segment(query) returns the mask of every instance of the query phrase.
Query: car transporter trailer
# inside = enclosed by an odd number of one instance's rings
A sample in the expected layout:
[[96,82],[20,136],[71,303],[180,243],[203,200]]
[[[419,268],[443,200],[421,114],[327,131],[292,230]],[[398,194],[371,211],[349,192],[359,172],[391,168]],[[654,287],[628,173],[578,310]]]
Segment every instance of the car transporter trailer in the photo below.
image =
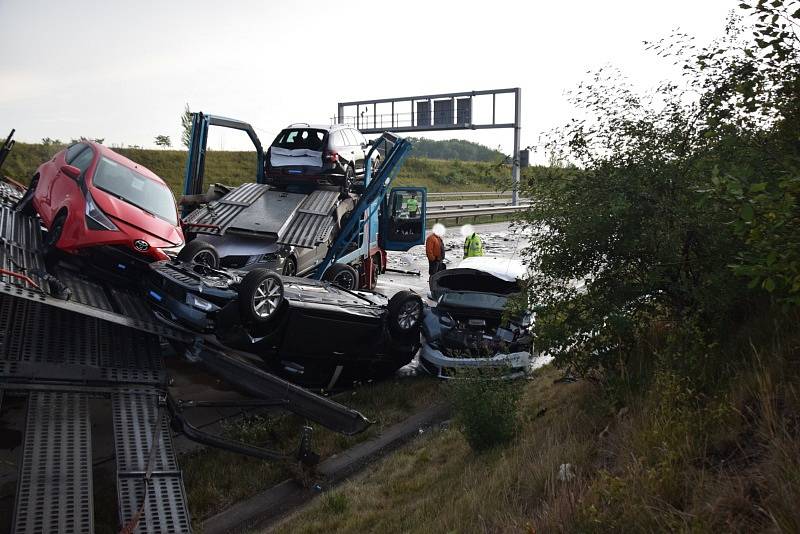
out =
[[[292,459],[311,464],[317,459],[311,450],[309,427],[300,433],[297,450],[288,454],[254,447],[205,432],[191,425],[183,414],[183,409],[234,405],[279,407],[348,436],[363,431],[370,424],[362,414],[263,371],[251,355],[224,348],[212,338],[202,337],[160,322],[137,293],[111,286],[60,266],[57,281],[45,271],[41,230],[38,219],[18,213],[12,208],[20,193],[18,189],[0,181],[0,422],[3,417],[3,401],[12,396],[26,398],[27,412],[19,460],[11,532],[20,534],[37,532],[94,533],[92,446],[90,404],[98,399],[110,400],[115,455],[118,520],[122,532],[192,532],[182,476],[173,446],[170,428],[202,443],[269,460]],[[161,341],[168,340],[186,355],[256,400],[221,403],[171,398]],[[62,293],[61,282],[71,290],[72,298],[66,301],[53,295]]]

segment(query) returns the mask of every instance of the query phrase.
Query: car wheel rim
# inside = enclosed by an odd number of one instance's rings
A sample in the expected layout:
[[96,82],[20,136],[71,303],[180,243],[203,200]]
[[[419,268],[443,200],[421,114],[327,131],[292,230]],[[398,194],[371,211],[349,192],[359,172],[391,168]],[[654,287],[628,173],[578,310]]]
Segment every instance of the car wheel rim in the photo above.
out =
[[194,256],[193,261],[198,264],[209,266],[213,266],[216,262],[214,256],[211,252],[205,250],[199,252]]
[[415,326],[418,320],[420,309],[420,303],[415,300],[404,303],[398,314],[398,324],[402,330],[407,330]]
[[280,287],[273,278],[267,278],[257,286],[253,299],[253,309],[257,316],[263,319],[270,317],[277,309],[280,304],[281,297],[280,292]]
[[340,286],[349,289],[354,287],[354,280],[351,274],[347,272],[342,272],[335,277],[334,280],[335,283]]

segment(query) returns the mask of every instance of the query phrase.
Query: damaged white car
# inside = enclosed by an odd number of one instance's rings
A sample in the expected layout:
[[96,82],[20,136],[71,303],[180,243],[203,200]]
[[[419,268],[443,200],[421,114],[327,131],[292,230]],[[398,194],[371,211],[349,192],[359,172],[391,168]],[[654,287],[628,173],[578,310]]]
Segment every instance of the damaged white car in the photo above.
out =
[[442,270],[430,278],[431,297],[438,303],[426,311],[422,326],[423,341],[419,364],[429,373],[440,378],[451,378],[468,369],[490,368],[499,369],[507,379],[521,377],[529,372],[533,356],[531,329],[534,314],[528,312],[508,320],[502,319],[508,299],[520,291],[519,280],[526,274],[523,265],[517,260],[488,257],[474,257],[463,260],[457,268]]

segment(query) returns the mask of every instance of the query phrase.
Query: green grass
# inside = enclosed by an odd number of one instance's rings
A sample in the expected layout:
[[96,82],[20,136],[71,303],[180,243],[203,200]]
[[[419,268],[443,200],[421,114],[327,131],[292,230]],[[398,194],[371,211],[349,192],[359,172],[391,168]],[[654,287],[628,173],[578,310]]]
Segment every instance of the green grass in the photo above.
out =
[[[437,160],[409,157],[401,169],[394,185],[408,185],[423,186],[432,192],[469,191],[491,191],[503,188],[503,183],[511,177],[509,167],[488,163]],[[256,159],[255,152],[219,151],[209,151],[206,158],[205,179],[206,184],[220,182],[235,185],[255,180]],[[163,178],[177,196],[182,194],[183,176],[187,152],[180,150],[163,150],[124,148],[115,151],[144,166]],[[65,146],[16,143],[3,166],[3,174],[23,183],[27,184],[37,167]]]
[[[513,443],[481,454],[473,451],[458,428],[428,433],[374,465],[365,475],[349,480],[271,528],[271,532],[291,533],[432,532],[570,532],[593,533],[618,532],[800,532],[800,424],[800,379],[797,334],[777,349],[756,353],[752,367],[724,389],[701,402],[673,375],[662,375],[650,390],[630,396],[620,410],[593,381],[554,383],[562,373],[551,367],[542,368],[526,386],[521,405],[521,429]],[[559,479],[560,465],[570,463],[575,477],[567,481]]]
[[[245,499],[288,478],[298,478],[308,483],[314,479],[313,473],[303,471],[295,463],[268,462],[216,449],[209,448],[181,456],[179,461],[183,471],[190,509],[195,525],[238,501]],[[441,399],[440,383],[429,376],[386,381],[367,385],[334,397],[338,401],[360,411],[374,423],[367,431],[355,436],[343,436],[313,424],[313,449],[324,459],[377,435],[390,426],[427,407]],[[224,432],[227,436],[260,446],[287,451],[296,447],[300,429],[305,422],[296,416],[286,415],[281,417],[256,416],[226,425]],[[347,501],[334,498],[328,505],[332,511],[347,509]]]

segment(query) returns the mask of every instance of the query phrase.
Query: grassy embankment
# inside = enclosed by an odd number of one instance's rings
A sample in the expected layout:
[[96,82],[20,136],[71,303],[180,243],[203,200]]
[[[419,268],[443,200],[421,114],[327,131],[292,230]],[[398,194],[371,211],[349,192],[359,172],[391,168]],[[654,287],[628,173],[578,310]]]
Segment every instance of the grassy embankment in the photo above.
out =
[[[674,380],[666,376],[645,393],[632,393],[621,402],[609,399],[593,381],[553,382],[563,374],[551,366],[542,369],[526,387],[520,404],[519,435],[510,445],[479,454],[473,451],[456,428],[423,436],[394,455],[383,459],[369,472],[334,489],[275,527],[274,531],[299,533],[334,532],[675,532],[800,532],[800,441],[798,434],[800,406],[797,349],[800,335],[789,339],[773,339],[756,352],[755,345],[741,347],[753,353],[753,365],[701,406]],[[561,464],[571,464],[573,477],[559,478]]]
[[[511,175],[508,167],[484,162],[469,162],[437,160],[409,157],[401,169],[395,185],[407,185],[426,186],[430,192],[463,191],[494,191]],[[235,185],[255,179],[255,152],[209,151],[206,160],[206,183],[221,182]],[[165,180],[177,196],[181,194],[186,152],[178,150],[157,150],[125,148],[116,151],[151,170]],[[39,165],[64,147],[60,145],[51,145],[17,143],[3,166],[3,174],[26,184]]]

